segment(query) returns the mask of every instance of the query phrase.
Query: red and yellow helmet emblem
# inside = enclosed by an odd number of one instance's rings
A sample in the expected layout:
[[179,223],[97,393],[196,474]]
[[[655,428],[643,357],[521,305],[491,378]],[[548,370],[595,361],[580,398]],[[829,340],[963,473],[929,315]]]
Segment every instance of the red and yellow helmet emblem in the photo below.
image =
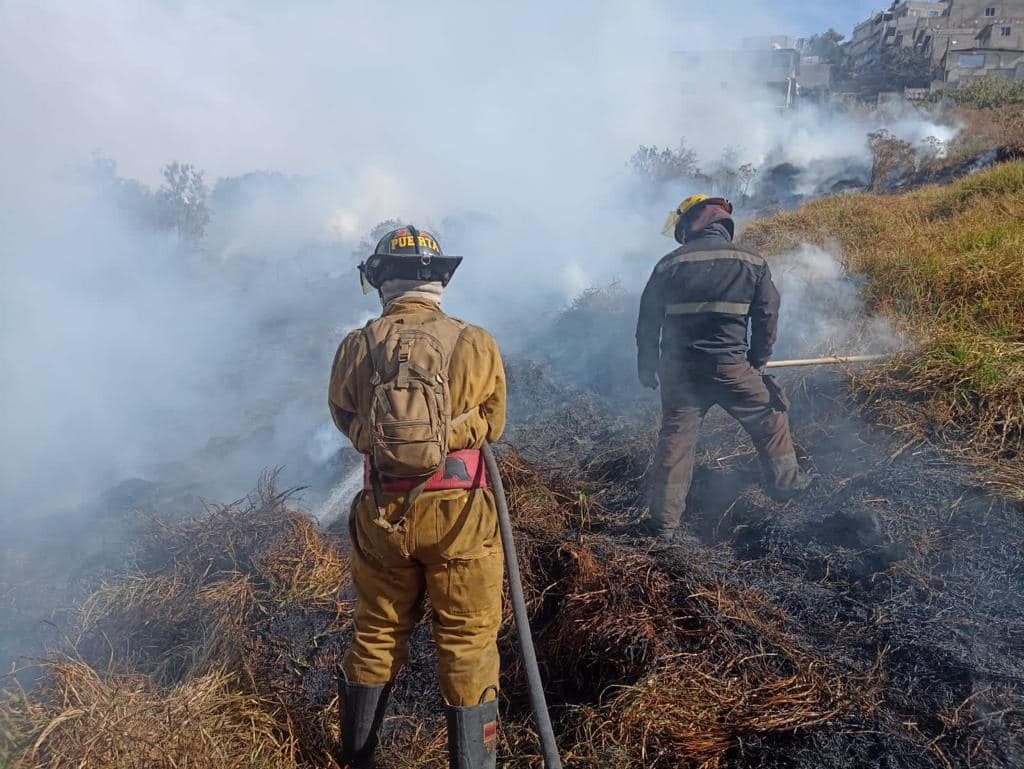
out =
[[407,228],[403,228],[391,233],[390,248],[390,253],[404,253],[404,249],[413,249],[414,254],[417,250],[428,250],[439,253],[441,249],[433,235],[427,231],[417,231],[415,235]]

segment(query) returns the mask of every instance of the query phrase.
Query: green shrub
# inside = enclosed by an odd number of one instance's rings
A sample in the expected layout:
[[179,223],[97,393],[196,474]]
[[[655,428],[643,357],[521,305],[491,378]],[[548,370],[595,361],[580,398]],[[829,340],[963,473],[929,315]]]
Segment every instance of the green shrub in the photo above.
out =
[[990,77],[959,89],[943,91],[935,95],[937,100],[948,100],[960,105],[973,107],[981,109],[990,109],[1014,105],[1024,105],[1024,81],[1013,81],[1000,78]]

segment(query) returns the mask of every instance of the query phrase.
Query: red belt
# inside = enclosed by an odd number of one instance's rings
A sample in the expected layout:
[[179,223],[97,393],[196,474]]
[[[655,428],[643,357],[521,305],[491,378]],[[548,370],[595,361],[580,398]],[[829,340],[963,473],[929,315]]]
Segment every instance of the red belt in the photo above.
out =
[[[480,450],[471,449],[451,452],[446,459],[444,465],[428,479],[424,491],[483,488],[489,486]],[[381,476],[381,491],[393,493],[409,492],[422,482],[422,479],[404,479]],[[364,491],[372,491],[371,472],[369,457],[364,457]]]

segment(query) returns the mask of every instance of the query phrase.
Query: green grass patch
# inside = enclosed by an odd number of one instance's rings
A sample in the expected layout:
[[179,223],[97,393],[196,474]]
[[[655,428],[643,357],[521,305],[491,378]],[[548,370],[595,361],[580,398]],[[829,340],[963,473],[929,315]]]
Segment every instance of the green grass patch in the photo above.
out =
[[867,277],[863,296],[875,311],[884,312],[916,338],[919,350],[893,366],[883,366],[861,382],[875,393],[884,390],[916,402],[940,434],[948,427],[978,455],[1019,466],[1024,477],[1024,317],[1024,162],[1008,162],[949,185],[923,188],[901,195],[853,194],[815,200],[800,209],[755,222],[744,235],[744,241],[772,256],[806,242],[841,250],[845,265]]
[[933,97],[934,101],[945,100],[964,106],[969,106],[981,109],[989,109],[1013,105],[1024,105],[1024,82],[1006,80],[1002,78],[989,77],[964,87],[940,92]]

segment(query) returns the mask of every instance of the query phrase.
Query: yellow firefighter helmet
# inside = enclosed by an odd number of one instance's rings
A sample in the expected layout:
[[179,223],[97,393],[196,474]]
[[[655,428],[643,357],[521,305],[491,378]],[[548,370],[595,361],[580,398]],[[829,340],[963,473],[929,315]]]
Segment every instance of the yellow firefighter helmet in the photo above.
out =
[[706,195],[698,193],[690,196],[683,200],[676,209],[670,212],[662,230],[662,234],[670,238],[674,238],[678,223],[700,205],[712,203],[722,206],[729,214],[733,214],[733,207],[730,201],[725,198]]

